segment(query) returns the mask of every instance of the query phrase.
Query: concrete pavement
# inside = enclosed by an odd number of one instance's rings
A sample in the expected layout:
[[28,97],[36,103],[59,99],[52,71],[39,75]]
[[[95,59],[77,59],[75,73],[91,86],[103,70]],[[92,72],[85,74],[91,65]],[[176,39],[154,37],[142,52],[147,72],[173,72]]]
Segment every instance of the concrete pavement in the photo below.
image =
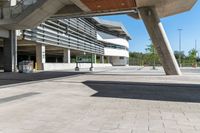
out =
[[[69,74],[72,72],[66,72],[62,74],[59,72],[49,72],[36,74],[36,76],[7,73],[0,73],[0,119],[0,133],[200,133],[200,78],[198,69],[183,69],[184,76],[165,76],[164,71],[160,68],[155,71],[150,68],[130,67],[116,67],[114,68],[98,69],[93,73],[81,73]],[[10,78],[14,81],[20,80],[20,82],[9,82]]]

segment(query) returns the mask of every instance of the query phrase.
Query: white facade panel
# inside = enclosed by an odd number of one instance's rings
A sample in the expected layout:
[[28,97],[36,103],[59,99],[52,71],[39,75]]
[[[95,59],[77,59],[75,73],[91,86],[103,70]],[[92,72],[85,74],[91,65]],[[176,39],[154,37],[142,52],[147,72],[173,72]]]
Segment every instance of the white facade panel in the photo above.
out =
[[[64,70],[71,69],[75,69],[76,65],[75,63],[44,63],[44,70],[48,71],[55,70]],[[88,71],[89,69],[91,66],[91,64],[90,63],[80,63],[79,66],[80,69],[84,69],[88,68]],[[95,68],[106,67],[110,67],[113,65],[109,64],[93,64]]]
[[98,31],[97,34],[97,40],[98,40],[110,43],[118,45],[124,46],[128,48],[129,48],[129,43],[126,39],[117,37],[118,36],[114,36],[103,32]]
[[126,57],[111,57],[111,62],[113,66],[127,66],[128,64],[128,58]]
[[125,57],[129,57],[129,52],[125,50],[116,49],[108,48],[104,48],[104,55],[107,56],[118,56]]
[[17,2],[17,0],[10,0],[10,6],[16,6]]

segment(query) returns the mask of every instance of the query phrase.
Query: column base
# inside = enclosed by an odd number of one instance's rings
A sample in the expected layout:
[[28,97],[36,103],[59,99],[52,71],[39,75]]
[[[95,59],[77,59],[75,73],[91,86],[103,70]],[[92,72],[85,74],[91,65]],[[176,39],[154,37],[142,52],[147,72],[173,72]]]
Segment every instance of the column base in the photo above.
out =
[[90,69],[89,69],[92,73],[94,71],[94,67],[90,67]]
[[79,67],[75,67],[75,71],[80,71],[80,68]]

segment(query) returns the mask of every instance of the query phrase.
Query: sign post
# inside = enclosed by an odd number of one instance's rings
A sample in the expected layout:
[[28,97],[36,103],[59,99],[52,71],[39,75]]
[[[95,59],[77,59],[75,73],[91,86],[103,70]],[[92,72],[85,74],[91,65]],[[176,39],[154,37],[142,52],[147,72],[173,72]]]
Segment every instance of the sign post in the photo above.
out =
[[76,57],[76,64],[75,71],[79,71],[80,70],[79,65],[79,63],[90,63],[91,64],[91,68],[90,66],[89,71],[94,71],[93,62],[93,54],[89,55],[80,55]]

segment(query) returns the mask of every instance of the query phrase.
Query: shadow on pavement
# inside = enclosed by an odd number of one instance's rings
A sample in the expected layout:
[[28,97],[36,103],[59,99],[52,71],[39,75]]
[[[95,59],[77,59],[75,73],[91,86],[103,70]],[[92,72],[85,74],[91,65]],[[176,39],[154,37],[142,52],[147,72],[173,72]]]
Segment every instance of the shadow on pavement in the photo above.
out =
[[62,72],[64,71],[59,72],[55,71],[55,72],[50,71],[52,72],[46,72],[30,73],[29,74],[23,73],[0,73],[0,86],[14,84],[20,83],[24,83],[32,81],[38,81],[50,79],[57,78],[65,77],[69,76],[73,76],[81,74],[84,74],[84,72]]
[[86,82],[82,82],[89,87],[98,92],[95,94],[91,96],[95,97],[99,97],[116,98],[138,99],[145,100],[170,101],[179,102],[192,102],[199,103],[200,101],[200,85],[188,84],[172,84],[152,83],[146,83],[130,82],[100,81],[84,81]]
[[40,94],[41,93],[31,92],[30,93],[26,93],[18,95],[8,97],[4,98],[1,98],[0,100],[0,104],[9,102],[21,99],[28,97],[29,97]]

